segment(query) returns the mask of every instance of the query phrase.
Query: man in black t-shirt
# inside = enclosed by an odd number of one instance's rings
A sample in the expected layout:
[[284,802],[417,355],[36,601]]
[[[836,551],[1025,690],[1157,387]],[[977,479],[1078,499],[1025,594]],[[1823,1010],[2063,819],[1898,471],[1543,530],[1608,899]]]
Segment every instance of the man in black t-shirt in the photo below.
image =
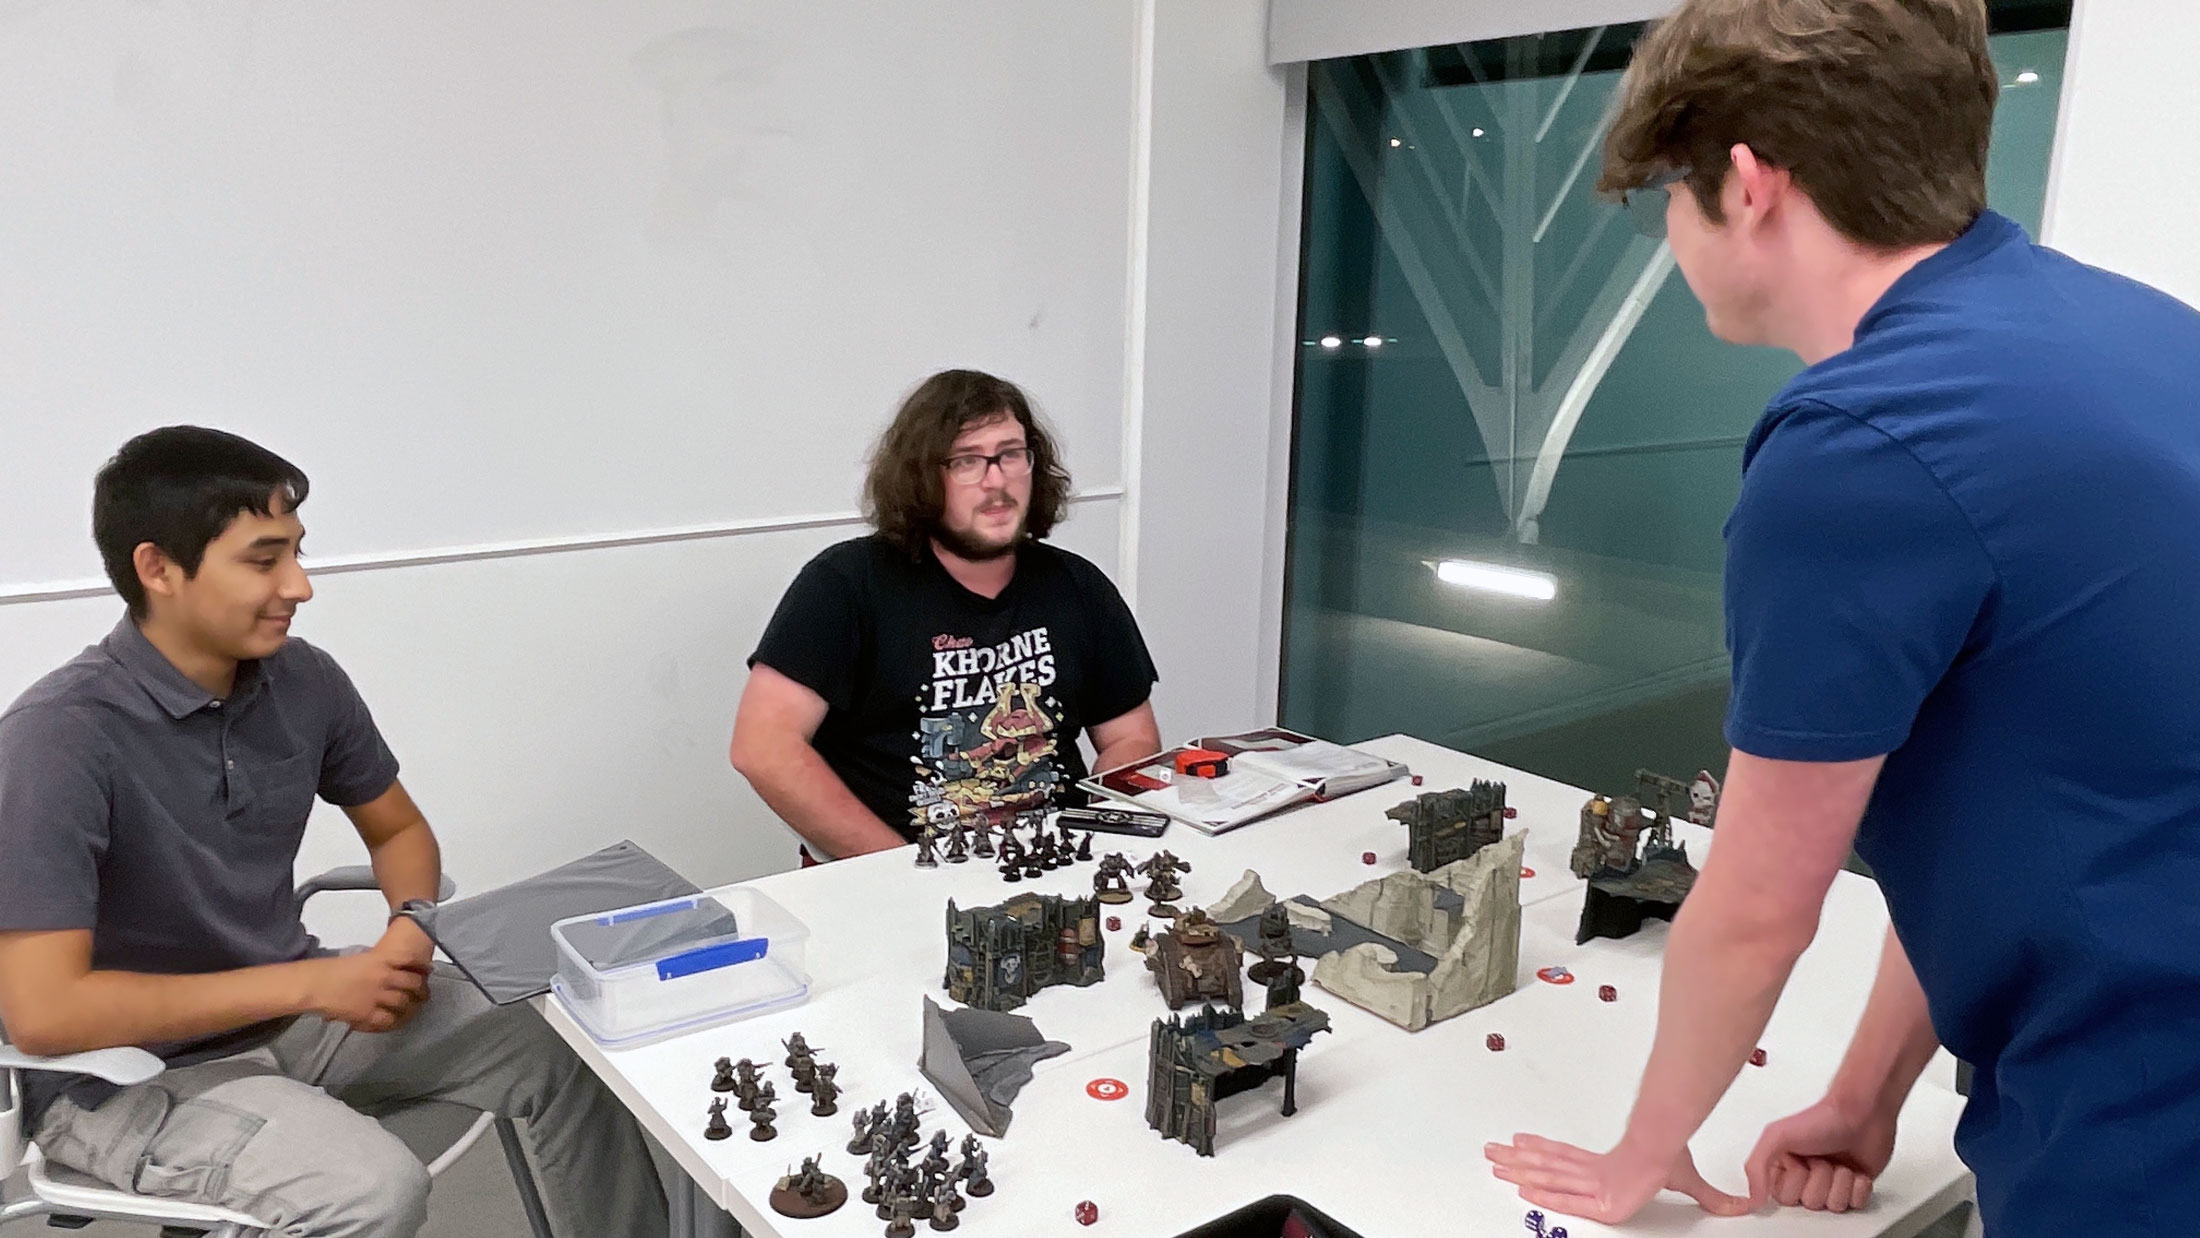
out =
[[983,373],[958,370],[934,375],[909,396],[878,443],[866,481],[865,510],[876,532],[829,548],[808,563],[785,594],[749,662],[752,673],[738,710],[731,752],[733,764],[819,858],[845,857],[902,845],[927,824],[974,816],[1001,819],[1067,794],[1088,771],[1077,738],[1088,732],[1102,770],[1152,755],[1161,745],[1149,698],[1157,675],[1134,618],[1110,581],[1091,562],[1042,540],[1065,514],[1071,484],[1054,444],[1017,386]]

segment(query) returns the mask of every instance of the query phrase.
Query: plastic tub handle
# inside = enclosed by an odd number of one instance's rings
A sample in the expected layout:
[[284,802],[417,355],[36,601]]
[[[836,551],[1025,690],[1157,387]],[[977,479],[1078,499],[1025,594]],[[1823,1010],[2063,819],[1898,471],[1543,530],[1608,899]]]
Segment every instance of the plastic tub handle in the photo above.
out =
[[699,948],[663,958],[655,965],[660,980],[670,980],[760,959],[768,955],[769,939],[760,937],[738,940]]

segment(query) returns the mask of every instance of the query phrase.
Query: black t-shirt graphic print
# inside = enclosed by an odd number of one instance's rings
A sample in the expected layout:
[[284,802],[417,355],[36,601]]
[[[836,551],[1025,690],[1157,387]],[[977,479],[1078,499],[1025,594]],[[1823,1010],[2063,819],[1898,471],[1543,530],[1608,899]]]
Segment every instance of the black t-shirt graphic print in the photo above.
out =
[[912,838],[924,824],[979,814],[997,819],[1048,802],[1088,773],[1076,739],[1085,729],[1125,714],[1147,700],[1157,675],[1136,624],[1112,583],[1088,560],[1042,542],[1026,542],[1010,585],[997,598],[985,599],[956,583],[928,550],[915,559],[875,536],[831,546],[806,565],[783,597],[749,664],[763,663],[819,693],[829,708],[812,744],[853,793],[883,820]]

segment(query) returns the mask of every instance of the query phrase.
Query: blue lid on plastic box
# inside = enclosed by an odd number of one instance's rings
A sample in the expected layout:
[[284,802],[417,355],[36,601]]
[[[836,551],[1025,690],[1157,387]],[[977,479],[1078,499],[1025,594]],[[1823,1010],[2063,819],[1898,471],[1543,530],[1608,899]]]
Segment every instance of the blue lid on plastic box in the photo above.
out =
[[806,927],[773,901],[749,888],[738,888],[559,921],[551,928],[561,956],[554,990],[583,1028],[606,1046],[629,1045],[732,1021],[799,1003],[807,997]]

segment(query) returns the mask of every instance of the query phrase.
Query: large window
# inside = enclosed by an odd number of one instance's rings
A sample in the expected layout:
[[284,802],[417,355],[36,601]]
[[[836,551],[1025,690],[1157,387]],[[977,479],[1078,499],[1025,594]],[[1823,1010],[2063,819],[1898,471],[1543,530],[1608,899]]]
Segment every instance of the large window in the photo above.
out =
[[[1285,724],[1346,742],[1400,730],[1583,786],[1630,786],[1634,769],[1722,769],[1727,670],[1720,600],[1723,522],[1739,488],[1739,446],[1766,401],[1798,366],[1791,355],[1718,343],[1667,252],[1593,194],[1604,119],[1639,26],[1610,27],[1320,62],[1311,67],[1303,280],[1282,694]],[[1992,139],[1992,205],[2037,231],[2059,96],[2069,3],[1997,4],[1993,49],[2004,89]]]

